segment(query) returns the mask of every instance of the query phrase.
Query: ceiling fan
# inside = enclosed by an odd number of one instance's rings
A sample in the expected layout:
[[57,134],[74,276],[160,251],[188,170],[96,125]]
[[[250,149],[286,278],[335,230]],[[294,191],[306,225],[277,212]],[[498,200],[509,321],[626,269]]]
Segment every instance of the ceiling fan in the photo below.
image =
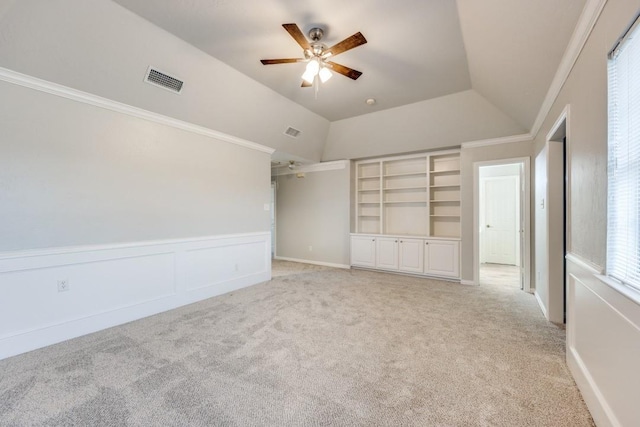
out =
[[308,87],[315,86],[317,91],[318,83],[318,79],[323,83],[327,81],[332,75],[331,70],[350,78],[356,81],[362,74],[362,72],[328,60],[329,58],[364,44],[368,42],[364,36],[359,32],[330,47],[320,42],[325,32],[320,28],[312,28],[308,34],[310,43],[295,23],[283,24],[285,29],[303,49],[304,58],[264,59],[260,62],[264,65],[268,65],[289,63],[308,62],[303,76],[302,87]]

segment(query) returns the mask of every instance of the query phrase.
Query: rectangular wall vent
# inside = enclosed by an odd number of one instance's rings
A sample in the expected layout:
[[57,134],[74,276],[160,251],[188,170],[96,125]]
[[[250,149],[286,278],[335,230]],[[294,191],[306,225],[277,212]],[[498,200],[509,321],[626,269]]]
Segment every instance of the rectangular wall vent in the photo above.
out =
[[158,86],[176,93],[180,93],[183,87],[184,82],[176,78],[170,76],[151,67],[150,66],[145,77],[145,82]]
[[296,129],[292,127],[288,127],[285,131],[284,134],[291,137],[296,138],[300,135],[301,131]]

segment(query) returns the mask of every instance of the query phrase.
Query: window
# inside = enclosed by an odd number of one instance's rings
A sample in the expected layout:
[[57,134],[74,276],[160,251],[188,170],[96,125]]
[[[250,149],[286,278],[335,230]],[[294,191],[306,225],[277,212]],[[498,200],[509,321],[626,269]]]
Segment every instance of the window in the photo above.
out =
[[619,42],[609,55],[608,78],[609,99],[608,172],[607,255],[607,275],[621,283],[640,290],[640,32],[637,21]]

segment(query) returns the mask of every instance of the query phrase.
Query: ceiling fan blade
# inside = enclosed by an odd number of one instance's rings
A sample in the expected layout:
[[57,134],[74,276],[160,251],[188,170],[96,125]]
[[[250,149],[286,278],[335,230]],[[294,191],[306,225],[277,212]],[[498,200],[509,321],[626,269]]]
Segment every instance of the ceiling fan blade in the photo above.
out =
[[302,62],[305,60],[301,58],[288,58],[284,59],[263,59],[259,61],[264,65],[282,64],[287,63],[293,63]]
[[301,87],[305,88],[306,87],[312,87],[312,84],[307,82],[306,80],[302,80],[302,82]]
[[330,52],[332,56],[334,56],[346,51],[367,43],[367,41],[363,35],[359,32],[328,48],[325,52]]
[[289,24],[282,24],[285,29],[296,41],[305,51],[311,49],[309,42],[299,28],[294,22]]
[[362,72],[356,70],[342,65],[334,62],[329,61],[328,64],[330,64],[332,70],[338,73],[350,78],[354,80],[357,80],[362,74]]

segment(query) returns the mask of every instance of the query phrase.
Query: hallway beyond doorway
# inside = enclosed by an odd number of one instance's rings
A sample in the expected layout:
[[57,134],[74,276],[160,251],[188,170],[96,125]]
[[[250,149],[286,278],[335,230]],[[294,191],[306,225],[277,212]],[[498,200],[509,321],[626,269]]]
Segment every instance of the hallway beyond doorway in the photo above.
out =
[[487,263],[482,263],[480,266],[480,276],[479,285],[489,285],[501,287],[512,287],[516,288],[520,287],[520,283],[519,276],[520,268],[514,265],[510,265]]

